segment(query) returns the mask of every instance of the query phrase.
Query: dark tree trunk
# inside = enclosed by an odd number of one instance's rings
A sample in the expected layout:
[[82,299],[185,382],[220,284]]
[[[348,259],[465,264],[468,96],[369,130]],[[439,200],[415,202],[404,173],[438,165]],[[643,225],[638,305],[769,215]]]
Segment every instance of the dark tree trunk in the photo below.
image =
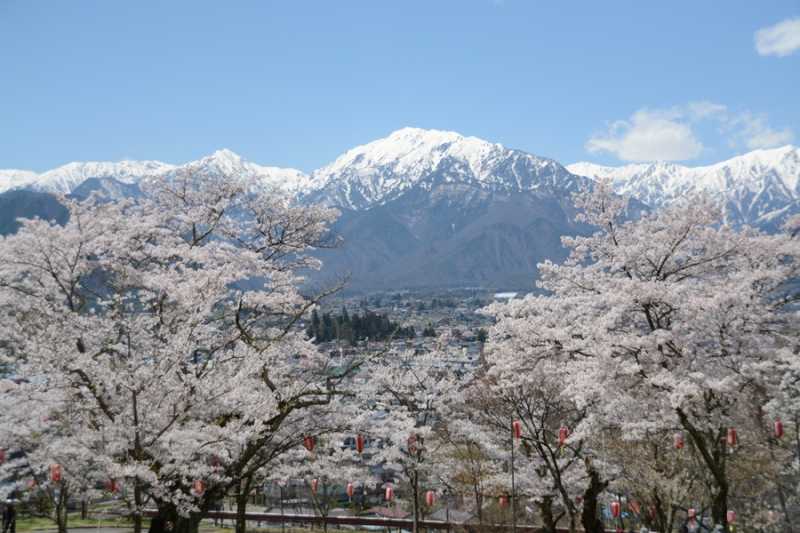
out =
[[253,480],[253,474],[242,479],[239,484],[239,490],[236,496],[236,514],[235,533],[246,533],[247,522],[245,516],[252,484]]
[[[202,513],[193,513],[188,516],[182,516],[178,513],[176,508],[172,504],[158,503],[158,517],[153,520],[159,520],[165,532],[174,533],[198,533],[199,525],[202,518]],[[152,533],[161,533],[159,530]]]
[[141,513],[142,503],[142,491],[138,479],[134,479],[134,508],[133,517],[134,533],[142,533],[142,517]]
[[683,411],[678,408],[677,413],[682,426],[688,431],[692,441],[709,471],[713,481],[713,489],[711,505],[712,519],[715,524],[723,526],[723,533],[729,533],[729,528],[727,522],[727,516],[729,492],[729,485],[726,470],[727,445],[726,440],[727,428],[721,427],[713,434],[703,433],[694,426]]
[[540,515],[542,522],[542,529],[543,533],[556,533],[557,522],[553,513],[553,496],[545,496],[542,501],[537,504],[539,508]]
[[62,483],[57,494],[53,494],[52,500],[54,503],[53,518],[56,523],[57,527],[59,533],[67,533],[68,522],[67,507],[67,502],[69,498],[69,490],[66,483]]
[[86,499],[82,499],[81,502],[81,519],[85,520],[88,519],[88,503]]
[[589,478],[589,484],[584,493],[583,500],[583,507],[581,515],[581,520],[585,533],[605,533],[603,522],[598,518],[599,514],[599,497],[608,485],[608,481],[601,480],[600,475],[587,459],[586,462],[586,467]]
[[420,519],[419,512],[419,493],[418,473],[415,471],[412,477],[413,508],[413,524],[412,533],[419,533],[419,523]]

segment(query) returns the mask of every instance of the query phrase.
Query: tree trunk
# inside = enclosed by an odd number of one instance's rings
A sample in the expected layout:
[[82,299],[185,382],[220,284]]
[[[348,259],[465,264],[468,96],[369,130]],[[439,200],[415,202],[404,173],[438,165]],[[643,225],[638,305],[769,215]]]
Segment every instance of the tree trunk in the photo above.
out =
[[481,492],[481,488],[476,485],[474,488],[474,494],[476,506],[478,522],[481,527],[483,526],[483,497]]
[[538,503],[538,505],[543,527],[542,528],[543,533],[556,533],[557,524],[553,512],[553,496],[545,496],[542,501]]
[[413,522],[412,533],[419,533],[419,497],[418,493],[419,489],[418,478],[418,473],[415,471],[413,475],[412,489],[413,497]]
[[65,505],[60,505],[56,508],[58,532],[61,533],[67,533],[68,517]]
[[85,520],[88,519],[88,503],[86,499],[85,498],[81,500],[81,519]]
[[677,409],[677,414],[682,425],[689,433],[691,439],[712,476],[714,486],[711,503],[712,519],[716,525],[722,525],[724,533],[729,533],[727,518],[729,487],[726,471],[726,463],[727,445],[726,440],[727,428],[722,427],[712,434],[703,433],[695,427],[681,409]]
[[[779,500],[785,523],[785,533],[794,533],[789,509],[788,509],[784,485],[782,479],[781,472],[776,472],[775,477],[775,483]],[[770,457],[773,464],[777,464],[777,460],[774,449],[774,442],[771,438],[768,443]]]
[[142,516],[141,512],[142,504],[142,491],[137,477],[134,480],[134,502],[133,519],[134,533],[142,533]]
[[253,475],[249,475],[242,479],[239,484],[239,490],[236,496],[236,512],[235,533],[246,533],[247,524],[245,516],[252,484],[253,480]]
[[605,533],[603,522],[598,518],[599,496],[605,489],[608,485],[608,481],[601,481],[600,475],[587,459],[585,465],[590,478],[589,485],[584,492],[583,501],[583,507],[581,515],[581,520],[585,533]]
[[721,483],[718,481],[716,489],[712,497],[712,517],[714,524],[718,524],[723,526],[723,531],[727,532],[729,531],[727,521],[728,499],[728,494],[729,488],[726,480]]
[[67,533],[68,520],[67,509],[67,503],[69,495],[69,491],[68,486],[63,482],[61,486],[58,490],[57,494],[54,494],[53,500],[54,504],[54,521],[56,522],[58,533]]

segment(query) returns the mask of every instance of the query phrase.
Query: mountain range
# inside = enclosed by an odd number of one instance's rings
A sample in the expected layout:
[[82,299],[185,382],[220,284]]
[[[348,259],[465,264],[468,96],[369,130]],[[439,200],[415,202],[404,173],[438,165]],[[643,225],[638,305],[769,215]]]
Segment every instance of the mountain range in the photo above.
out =
[[83,197],[95,190],[111,198],[139,194],[137,182],[144,176],[166,177],[175,172],[242,178],[280,191],[301,203],[321,203],[339,208],[342,213],[333,230],[343,237],[342,248],[322,251],[327,276],[349,275],[352,289],[371,289],[473,286],[502,289],[530,289],[536,274],[536,264],[545,259],[560,260],[566,255],[559,237],[589,231],[575,222],[571,194],[598,178],[611,178],[616,190],[651,208],[658,208],[698,191],[709,194],[725,205],[725,215],[731,224],[751,224],[773,232],[787,216],[800,211],[800,149],[790,146],[769,150],[758,150],[711,166],[693,167],[664,163],[640,164],[610,167],[581,162],[564,167],[556,161],[453,132],[404,128],[380,139],[347,151],[330,164],[308,174],[299,170],[257,165],[228,150],[220,150],[204,158],[178,166],[154,161],[126,161],[115,163],[71,163],[40,174],[21,170],[0,170],[0,233],[14,231],[16,216],[42,216],[64,219],[54,195],[67,194]]

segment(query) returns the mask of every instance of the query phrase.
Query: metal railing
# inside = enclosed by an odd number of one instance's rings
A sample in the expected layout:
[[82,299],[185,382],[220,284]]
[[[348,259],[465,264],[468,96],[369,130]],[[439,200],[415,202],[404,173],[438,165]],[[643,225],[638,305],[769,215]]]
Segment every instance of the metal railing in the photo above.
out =
[[[282,514],[272,513],[257,513],[249,512],[244,515],[246,521],[280,524],[310,524],[321,525],[325,523],[332,526],[342,525],[349,526],[360,526],[390,528],[413,530],[413,520],[408,518],[395,518],[352,516],[327,516],[287,513]],[[512,524],[497,523],[491,524],[458,523],[434,520],[419,520],[419,527],[429,530],[452,530],[477,532],[486,531],[499,531],[512,530]],[[226,511],[208,511],[203,514],[203,519],[237,520],[237,512]],[[516,524],[516,531],[524,533],[539,533],[543,530],[540,526]],[[151,517],[157,514],[156,510],[146,510],[144,516]],[[557,528],[557,533],[568,533],[568,528]]]

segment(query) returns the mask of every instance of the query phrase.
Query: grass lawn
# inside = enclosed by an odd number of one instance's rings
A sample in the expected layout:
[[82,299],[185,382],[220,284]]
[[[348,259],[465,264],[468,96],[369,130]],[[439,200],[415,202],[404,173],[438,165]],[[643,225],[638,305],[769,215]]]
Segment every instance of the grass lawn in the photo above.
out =
[[[69,515],[67,525],[69,529],[83,527],[109,527],[132,528],[132,522],[124,518],[119,518],[89,519],[85,520],[81,519],[79,513]],[[40,530],[55,530],[57,527],[54,521],[47,518],[35,517],[21,517],[17,519],[16,530],[22,532]],[[142,525],[145,532],[149,526],[149,520],[145,520]]]

